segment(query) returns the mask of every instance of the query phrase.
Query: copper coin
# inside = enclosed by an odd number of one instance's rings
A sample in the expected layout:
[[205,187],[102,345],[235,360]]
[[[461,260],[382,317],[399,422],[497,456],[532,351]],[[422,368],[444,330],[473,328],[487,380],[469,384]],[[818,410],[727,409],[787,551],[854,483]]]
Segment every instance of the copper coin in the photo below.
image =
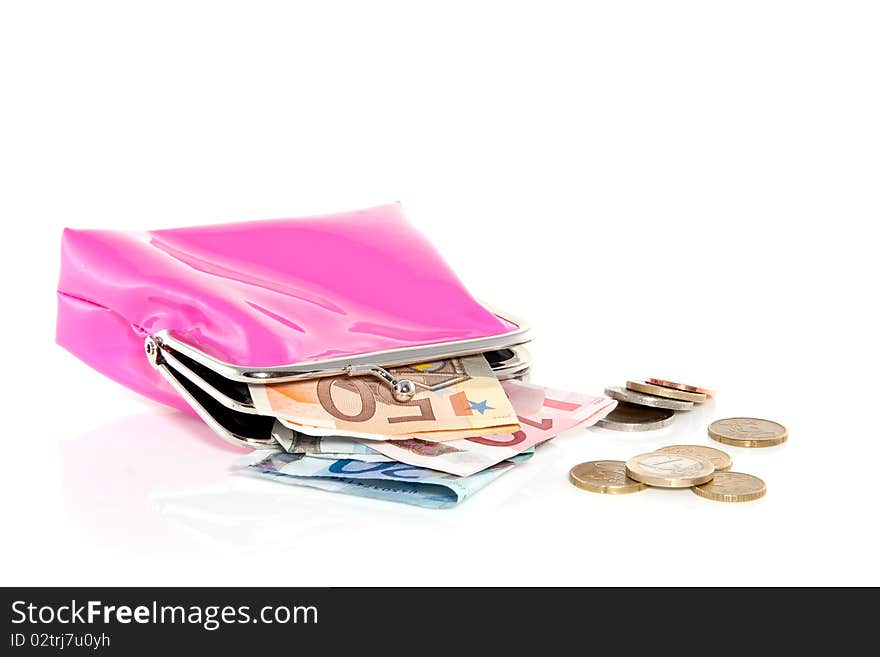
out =
[[596,425],[603,428],[618,431],[646,431],[659,429],[669,425],[674,419],[674,410],[642,406],[625,402],[619,402],[616,408],[604,418],[598,421]]
[[709,397],[714,397],[715,393],[714,391],[710,389],[692,385],[658,378],[647,378],[646,381],[653,384],[668,388],[684,391],[704,394]]

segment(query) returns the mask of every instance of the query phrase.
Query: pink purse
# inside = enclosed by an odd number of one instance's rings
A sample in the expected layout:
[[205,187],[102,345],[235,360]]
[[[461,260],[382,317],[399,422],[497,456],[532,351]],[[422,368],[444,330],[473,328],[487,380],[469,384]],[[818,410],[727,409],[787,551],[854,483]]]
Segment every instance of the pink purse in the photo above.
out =
[[398,203],[333,215],[132,233],[100,230],[64,230],[58,298],[57,343],[100,372],[151,399],[198,414],[227,441],[254,447],[271,447],[273,418],[256,413],[247,385],[344,374],[375,376],[389,385],[396,400],[405,402],[415,391],[410,381],[396,379],[385,368],[483,352],[500,378],[521,377],[530,367],[530,358],[522,346],[530,340],[528,328],[517,320],[489,311],[472,297],[429,242],[408,223]]

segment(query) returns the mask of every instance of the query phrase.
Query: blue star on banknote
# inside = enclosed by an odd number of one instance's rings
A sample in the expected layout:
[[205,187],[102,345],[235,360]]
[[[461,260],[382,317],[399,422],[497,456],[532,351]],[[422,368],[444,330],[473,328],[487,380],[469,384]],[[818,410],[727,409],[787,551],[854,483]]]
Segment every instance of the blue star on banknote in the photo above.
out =
[[480,402],[476,402],[468,400],[471,410],[480,412],[481,415],[490,410],[495,410],[494,407],[488,406],[488,400],[484,400]]

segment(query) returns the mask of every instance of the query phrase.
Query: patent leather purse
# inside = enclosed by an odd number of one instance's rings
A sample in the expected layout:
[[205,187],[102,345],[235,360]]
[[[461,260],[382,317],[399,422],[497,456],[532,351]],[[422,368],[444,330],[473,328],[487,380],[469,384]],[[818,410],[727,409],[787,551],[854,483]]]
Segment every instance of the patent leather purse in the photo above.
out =
[[394,399],[405,403],[415,391],[411,382],[393,377],[387,368],[483,352],[499,378],[521,378],[530,368],[530,358],[523,346],[530,341],[530,330],[519,320],[487,309],[473,298],[430,243],[408,223],[398,203],[326,216],[239,223],[136,233],[100,230],[64,230],[58,297],[57,342],[99,372],[152,399],[200,415],[222,438],[239,445],[264,448],[276,445],[275,420],[256,412],[247,385],[285,382],[314,377],[346,375],[375,377],[391,388]]

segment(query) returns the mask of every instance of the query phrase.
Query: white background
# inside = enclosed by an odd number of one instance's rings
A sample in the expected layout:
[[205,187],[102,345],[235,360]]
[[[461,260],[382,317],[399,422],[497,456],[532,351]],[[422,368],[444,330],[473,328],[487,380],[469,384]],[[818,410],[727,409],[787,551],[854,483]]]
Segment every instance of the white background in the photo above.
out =
[[[880,169],[880,13],[872,2],[478,2],[442,3],[6,2],[0,10],[0,216],[3,227],[3,401],[0,575],[3,584],[282,584],[293,585],[476,584],[878,584],[878,473],[877,241]],[[140,229],[301,215],[362,207],[400,199],[411,219],[438,247],[475,294],[532,321],[538,333],[532,381],[594,393],[637,376],[679,377],[719,389],[717,402],[654,434],[573,431],[454,510],[436,511],[248,480],[226,472],[238,454],[196,421],[131,394],[54,345],[55,290],[61,227]],[[766,479],[769,494],[759,502],[731,506],[701,499],[685,489],[615,497],[581,492],[566,481],[569,467],[584,460],[625,457],[670,443],[709,443],[704,430],[711,419],[742,414],[776,419],[791,430],[787,445],[762,451],[730,448],[736,467]]]

